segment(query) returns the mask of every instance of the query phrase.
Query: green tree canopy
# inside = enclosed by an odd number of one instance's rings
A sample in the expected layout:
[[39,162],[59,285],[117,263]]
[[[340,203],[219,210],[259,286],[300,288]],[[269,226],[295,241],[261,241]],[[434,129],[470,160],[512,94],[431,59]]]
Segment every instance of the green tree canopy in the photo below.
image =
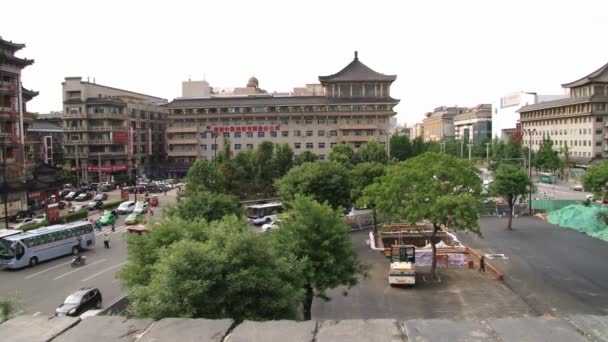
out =
[[[270,239],[244,226],[245,222],[229,219],[225,222],[219,221],[198,227],[205,231],[205,239],[197,239],[186,236],[171,243],[163,243],[156,251],[146,250],[157,255],[155,262],[148,266],[149,276],[146,282],[127,282],[129,289],[130,313],[136,317],[160,319],[167,317],[183,317],[216,319],[232,318],[239,322],[246,319],[253,320],[295,319],[297,308],[303,297],[301,263],[289,256],[278,254]],[[138,236],[133,239],[159,241],[155,235],[164,233],[152,228],[150,236]],[[120,273],[123,278],[128,277],[138,261],[130,260],[128,266]],[[146,247],[146,243],[134,244],[130,240],[129,251]],[[239,229],[225,229],[227,225],[240,225]]]
[[293,168],[283,177],[275,182],[275,186],[280,196],[288,202],[293,200],[297,194],[307,195],[312,197],[322,203],[326,201],[335,209],[342,207],[344,210],[350,208],[351,203],[350,198],[351,186],[349,174],[348,170],[341,163],[330,161],[306,163]]
[[298,158],[298,163],[301,164],[309,162],[314,162],[319,160],[319,157],[315,154],[310,151],[305,151],[301,153]]
[[586,191],[593,192],[596,198],[600,198],[605,199],[608,191],[608,162],[603,162],[603,163],[595,165],[590,166],[582,177],[582,184],[585,190]]
[[272,162],[275,168],[276,174],[279,178],[286,174],[293,165],[294,154],[293,151],[287,143],[279,143],[274,145],[273,155]]
[[380,144],[376,141],[369,141],[361,146],[356,153],[357,162],[365,162],[386,163],[388,159],[386,150],[384,146]]
[[264,141],[258,145],[254,153],[254,158],[256,170],[256,176],[255,180],[258,191],[263,193],[268,194],[273,192],[272,185],[275,178],[276,171],[275,166],[272,162],[273,158],[273,152],[274,148],[272,142]]
[[403,161],[413,156],[413,150],[412,143],[408,137],[404,135],[394,135],[390,137],[390,158],[399,161]]
[[536,155],[535,162],[538,167],[543,170],[552,171],[558,170],[561,166],[561,162],[559,158],[559,154],[558,151],[554,150],[552,140],[548,137],[542,139],[543,140]]
[[341,143],[333,146],[329,155],[328,158],[331,161],[337,162],[346,165],[351,165],[356,163],[355,152],[351,145],[346,143]]
[[[480,171],[467,161],[455,158],[442,153],[433,153],[429,152],[388,167],[385,175],[364,190],[364,195],[374,202],[378,211],[394,220],[413,223],[425,220],[431,221],[433,228],[428,237],[431,241],[438,242],[436,235],[441,225],[447,222],[449,216],[453,217],[454,222],[453,229],[470,230],[479,234],[479,214],[481,187]],[[436,247],[432,242],[433,260],[431,270],[434,277],[436,265]]]
[[287,220],[280,229],[273,233],[275,244],[283,250],[293,254],[302,263],[304,280],[303,286],[304,292],[303,308],[304,312],[304,319],[310,320],[312,303],[315,296],[327,299],[326,290],[343,285],[350,287],[356,284],[359,276],[365,274],[365,267],[360,263],[351,243],[350,230],[339,214],[326,204],[321,204],[309,197],[297,195],[291,203],[293,219]]
[[227,215],[233,214],[240,216],[241,212],[238,206],[238,198],[220,193],[213,193],[204,191],[202,192],[189,192],[186,198],[182,200],[177,204],[168,208],[167,215],[171,217],[178,217],[185,220],[192,220],[203,219],[207,221],[211,221],[218,220]]
[[189,169],[186,177],[187,187],[187,191],[199,192],[202,191],[221,192],[223,189],[223,178],[217,164],[213,164],[204,159],[198,158]]
[[256,177],[256,166],[254,158],[254,154],[252,150],[248,149],[239,152],[232,160],[234,168],[234,187],[235,191],[241,198],[245,198],[249,195],[258,193],[255,179]]
[[416,138],[412,140],[412,156],[417,156],[425,152],[426,152],[426,145],[422,137],[416,137]]
[[513,207],[517,198],[518,198],[527,194],[533,190],[533,184],[527,173],[519,168],[510,164],[505,163],[499,166],[497,170],[494,173],[494,181],[490,186],[490,190],[494,195],[502,197],[506,200],[510,208],[507,229],[512,230],[512,217]]
[[[363,196],[363,190],[384,174],[386,168],[384,164],[378,163],[367,162],[355,165],[351,171],[351,184],[352,182],[351,198],[353,203],[357,203],[359,199]],[[362,205],[369,203],[358,203]]]

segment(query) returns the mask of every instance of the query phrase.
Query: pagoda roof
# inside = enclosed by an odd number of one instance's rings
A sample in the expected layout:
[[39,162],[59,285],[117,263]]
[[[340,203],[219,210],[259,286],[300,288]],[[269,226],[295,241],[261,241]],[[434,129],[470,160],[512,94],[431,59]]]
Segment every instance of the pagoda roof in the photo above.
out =
[[9,41],[2,39],[1,35],[0,37],[0,46],[3,46],[12,50],[13,51],[15,51],[21,49],[25,47],[25,44],[14,43],[11,41]]
[[39,92],[31,90],[25,89],[27,88],[22,87],[22,95],[25,97],[30,98],[30,99],[39,95]]
[[579,86],[587,84],[593,82],[608,82],[608,63],[591,73],[575,81],[568,83],[562,84],[562,87],[566,88],[570,88]]
[[323,76],[318,77],[321,82],[340,82],[363,81],[377,81],[392,82],[396,80],[396,75],[387,75],[379,73],[368,67],[359,60],[357,51],[355,51],[354,60],[341,70],[333,75]]
[[15,56],[7,53],[4,51],[0,51],[0,63],[10,62],[14,63],[19,66],[24,67],[30,65],[34,63],[34,59],[20,58]]

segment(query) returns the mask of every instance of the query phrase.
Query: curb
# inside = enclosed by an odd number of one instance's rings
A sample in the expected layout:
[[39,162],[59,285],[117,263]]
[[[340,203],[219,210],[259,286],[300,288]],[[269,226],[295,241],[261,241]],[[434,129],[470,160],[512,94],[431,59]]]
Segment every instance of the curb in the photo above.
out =
[[[504,280],[504,274],[500,271],[486,259],[485,261],[485,265],[495,273],[496,275],[495,279],[500,281]],[[467,250],[472,254],[476,256],[479,259],[481,259],[481,253],[473,248],[468,246],[467,245]]]

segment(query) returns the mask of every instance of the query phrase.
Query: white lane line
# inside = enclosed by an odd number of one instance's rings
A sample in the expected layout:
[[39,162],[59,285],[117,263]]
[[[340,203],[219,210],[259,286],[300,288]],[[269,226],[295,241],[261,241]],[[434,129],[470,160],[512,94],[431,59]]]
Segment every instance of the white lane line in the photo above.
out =
[[35,273],[24,278],[24,280],[30,279],[31,278],[35,276],[46,272],[53,269],[66,265],[71,263],[71,261],[68,261],[68,262],[54,266],[39,272]]
[[33,314],[33,316],[37,316],[41,314],[41,312],[37,312]]
[[[103,235],[101,234],[108,233],[114,233],[111,230],[111,228],[106,228],[108,229],[103,230],[100,232],[96,233],[96,236]],[[128,226],[120,226],[115,229],[115,232],[118,232],[126,228]]]
[[81,280],[82,281],[84,282],[89,280],[101,274],[111,270],[115,268],[119,267],[127,263],[128,262],[122,262],[122,263],[115,265],[99,272],[93,275]]
[[64,274],[53,279],[56,280],[57,280],[74,273],[91,266],[98,263],[105,261],[107,259],[101,259],[101,260],[88,264],[85,266],[80,267],[77,269]]

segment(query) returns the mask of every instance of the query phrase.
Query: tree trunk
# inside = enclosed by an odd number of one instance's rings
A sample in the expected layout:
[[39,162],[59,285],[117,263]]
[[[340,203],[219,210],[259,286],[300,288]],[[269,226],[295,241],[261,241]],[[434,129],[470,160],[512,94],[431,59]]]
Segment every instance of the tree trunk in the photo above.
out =
[[438,231],[438,226],[435,224],[433,224],[433,233],[432,233],[430,241],[432,250],[432,258],[431,271],[431,275],[433,279],[436,279],[436,263],[437,265],[436,258],[437,252],[434,240]]
[[307,287],[306,285],[306,290],[304,299],[303,304],[303,308],[304,320],[311,320],[312,312],[311,313],[314,296],[313,288],[309,285]]
[[513,202],[510,201],[509,204],[509,217],[508,221],[507,230],[512,230],[512,223],[513,209],[514,205]]
[[378,232],[377,231],[377,224],[376,215],[376,211],[375,207],[373,208],[372,209],[372,217],[373,231],[374,237],[377,236]]

